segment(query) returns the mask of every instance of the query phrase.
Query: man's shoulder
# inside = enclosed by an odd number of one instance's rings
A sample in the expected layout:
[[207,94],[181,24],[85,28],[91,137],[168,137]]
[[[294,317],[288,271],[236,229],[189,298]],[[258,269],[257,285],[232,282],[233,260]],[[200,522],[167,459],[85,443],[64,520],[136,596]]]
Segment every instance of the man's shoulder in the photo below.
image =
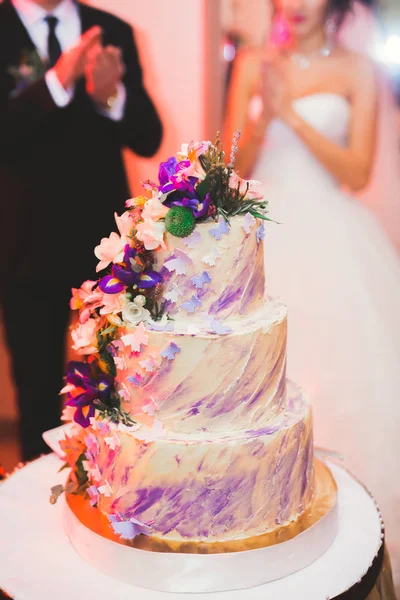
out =
[[105,10],[85,4],[80,3],[80,8],[81,12],[85,14],[90,20],[94,24],[105,27],[114,29],[123,32],[121,33],[132,32],[132,27],[128,22],[114,14]]
[[13,11],[11,3],[9,0],[0,0],[0,26],[2,25],[6,25],[6,19],[11,15]]
[[19,20],[12,5],[10,0],[0,0],[0,51],[2,55],[5,51],[10,43],[10,39],[14,43],[15,35],[15,30],[18,29]]

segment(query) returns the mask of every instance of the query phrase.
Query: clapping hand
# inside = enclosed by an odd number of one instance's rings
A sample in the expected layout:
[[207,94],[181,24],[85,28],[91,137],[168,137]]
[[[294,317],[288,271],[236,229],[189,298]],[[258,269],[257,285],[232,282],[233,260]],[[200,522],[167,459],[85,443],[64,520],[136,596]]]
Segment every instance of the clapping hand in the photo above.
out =
[[92,47],[89,53],[85,69],[86,85],[86,90],[93,101],[106,107],[110,98],[116,95],[117,91],[117,85],[122,79],[125,69],[120,48],[110,45],[103,47],[99,44]]
[[286,121],[292,111],[292,105],[288,82],[287,83],[286,67],[282,59],[279,54],[274,52],[269,54],[263,59],[261,69],[261,84],[262,96],[264,107],[264,111],[269,118],[278,118]]
[[60,82],[66,90],[75,85],[79,78],[85,75],[87,92],[94,102],[106,106],[110,98],[116,94],[118,82],[122,79],[125,69],[123,62],[120,48],[110,45],[103,47],[101,42],[102,32],[100,27],[94,26],[82,35],[74,46],[63,53],[54,68]]
[[91,49],[100,45],[102,32],[101,28],[97,26],[93,26],[81,36],[76,44],[68,50],[63,53],[55,65],[54,69],[61,84],[65,89],[72,87],[83,74],[86,66],[88,55]]

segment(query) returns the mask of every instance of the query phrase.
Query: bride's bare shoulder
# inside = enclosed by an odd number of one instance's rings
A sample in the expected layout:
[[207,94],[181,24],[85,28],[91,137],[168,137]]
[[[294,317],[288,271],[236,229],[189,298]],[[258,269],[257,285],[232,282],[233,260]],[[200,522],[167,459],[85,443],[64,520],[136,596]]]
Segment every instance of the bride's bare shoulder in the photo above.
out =
[[373,60],[366,55],[358,52],[341,47],[338,47],[336,51],[337,60],[340,61],[341,70],[355,81],[359,81],[367,77],[374,77],[376,66]]

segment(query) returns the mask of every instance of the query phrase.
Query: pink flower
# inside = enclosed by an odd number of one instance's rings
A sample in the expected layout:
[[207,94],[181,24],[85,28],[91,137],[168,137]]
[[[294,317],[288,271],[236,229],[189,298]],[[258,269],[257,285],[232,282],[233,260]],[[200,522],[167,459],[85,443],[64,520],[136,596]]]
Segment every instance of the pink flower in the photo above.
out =
[[158,185],[154,182],[150,180],[144,180],[146,181],[141,181],[141,184],[144,190],[147,191],[153,191],[158,190]]
[[87,280],[82,285],[80,289],[72,288],[72,297],[70,301],[70,308],[73,310],[80,310],[79,321],[81,323],[87,322],[93,310],[102,305],[103,293],[99,288],[93,291],[93,287],[96,285],[96,281]]
[[85,324],[91,316],[93,312],[96,308],[100,308],[100,314],[103,315],[117,314],[121,312],[126,300],[124,293],[118,294],[109,294],[102,292],[99,287],[92,291],[92,289],[97,282],[87,280],[80,289],[73,289],[72,291],[73,295],[70,302],[71,308],[80,308],[79,323],[81,324]]
[[139,207],[143,207],[146,202],[147,202],[148,198],[142,195],[137,196],[137,197],[129,199],[125,202],[125,206],[128,208]]
[[121,312],[126,300],[124,293],[119,294],[103,294],[102,305],[100,312],[101,315],[117,314]]
[[119,232],[123,236],[130,237],[133,224],[132,223],[131,215],[129,211],[125,211],[120,217],[115,211],[114,215],[115,219]]
[[187,160],[191,163],[189,167],[182,169],[177,172],[177,181],[179,182],[184,178],[191,176],[197,177],[201,180],[205,179],[206,174],[200,161],[199,157],[207,151],[211,143],[204,141],[202,142],[191,142],[188,144],[182,144],[181,149],[177,156],[179,161]]
[[122,262],[124,257],[124,249],[127,243],[129,243],[129,239],[133,225],[132,219],[129,211],[125,211],[120,217],[116,212],[114,215],[115,219],[120,235],[114,232],[111,233],[109,238],[102,238],[100,245],[96,246],[94,252],[96,256],[100,261],[95,269],[98,272],[106,268],[111,262],[115,263]]
[[63,421],[70,422],[74,420],[75,413],[76,411],[76,407],[70,406],[65,406],[63,409],[61,417],[62,422]]
[[237,189],[240,185],[239,190],[242,195],[246,192],[247,184],[249,187],[246,195],[246,199],[251,200],[262,200],[264,196],[259,190],[261,183],[255,180],[245,180],[239,177],[236,172],[233,172],[230,177],[229,182],[229,187],[232,189]]
[[156,222],[151,219],[147,219],[142,222],[137,224],[137,231],[136,236],[138,240],[142,241],[144,245],[147,250],[153,250],[157,249],[160,245],[164,248],[166,248],[164,241],[165,226],[163,221]]
[[77,327],[70,333],[75,345],[71,347],[81,355],[85,355],[92,354],[97,352],[97,341],[96,334],[98,327],[98,322],[94,319],[89,319],[84,323],[79,323]]
[[100,261],[95,269],[98,272],[106,268],[111,262],[115,263],[122,262],[124,257],[124,249],[127,243],[129,242],[125,235],[119,236],[116,232],[112,232],[109,238],[102,238],[100,245],[96,246],[94,251],[95,255]]
[[92,294],[92,290],[94,286],[97,282],[95,281],[87,280],[82,284],[81,288],[77,289],[78,288],[72,288],[72,296],[70,302],[70,309],[75,310],[81,309],[86,299]]
[[[76,463],[81,455],[86,450],[86,446],[83,440],[78,436],[74,433],[71,437],[66,434],[64,439],[59,440],[59,445],[61,449],[66,455],[65,459],[69,466],[73,468],[76,468]],[[84,429],[80,428],[83,433]]]
[[145,220],[150,220],[157,221],[164,218],[170,209],[160,201],[156,195],[154,197],[147,201],[142,212],[142,218]]
[[188,159],[192,162],[199,158],[200,155],[205,153],[209,148],[212,142],[208,141],[197,142],[191,141],[189,144],[185,143],[181,145],[181,150],[178,154],[178,160]]

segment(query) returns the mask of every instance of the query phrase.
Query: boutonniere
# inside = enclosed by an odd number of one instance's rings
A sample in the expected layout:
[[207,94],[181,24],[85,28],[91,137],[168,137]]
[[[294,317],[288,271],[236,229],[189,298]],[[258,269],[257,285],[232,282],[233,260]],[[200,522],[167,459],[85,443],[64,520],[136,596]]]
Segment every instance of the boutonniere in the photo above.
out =
[[37,49],[24,49],[21,53],[20,62],[18,66],[13,66],[9,67],[8,72],[11,74],[15,81],[15,88],[10,95],[15,96],[28,86],[44,76],[47,70],[47,65],[41,58],[36,50]]

